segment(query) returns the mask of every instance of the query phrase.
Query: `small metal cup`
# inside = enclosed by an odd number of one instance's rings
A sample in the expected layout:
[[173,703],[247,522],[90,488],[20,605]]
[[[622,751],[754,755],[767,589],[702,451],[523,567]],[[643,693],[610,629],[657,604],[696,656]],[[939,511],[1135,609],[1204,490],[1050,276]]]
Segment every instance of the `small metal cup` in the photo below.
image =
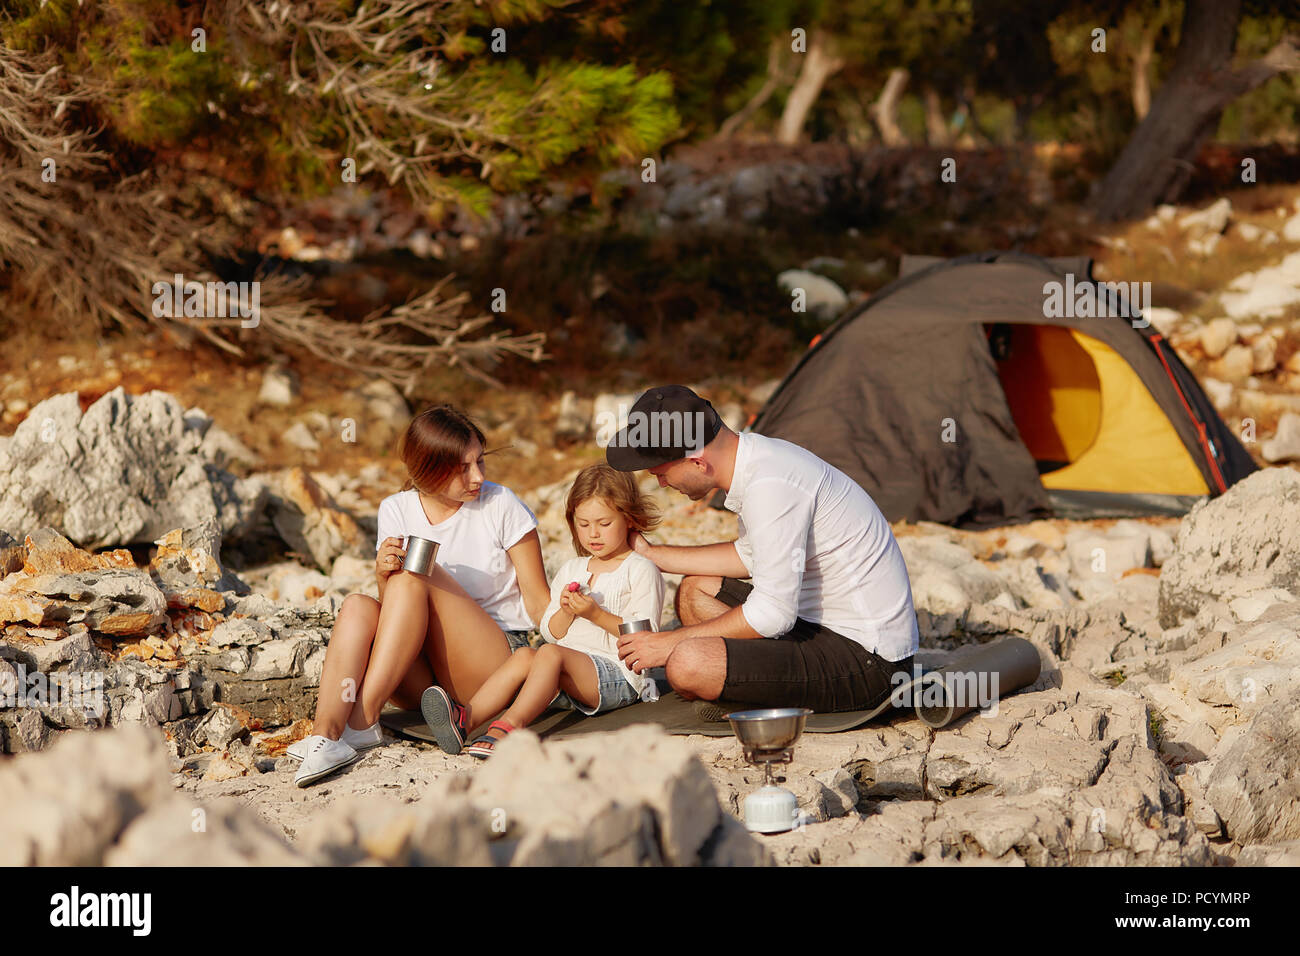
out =
[[626,635],[639,632],[652,630],[652,622],[648,619],[640,619],[620,624],[619,629],[620,635]]
[[418,574],[425,575],[429,574],[433,568],[440,543],[430,540],[415,536],[409,536],[407,543],[405,556],[402,566],[403,570],[411,571]]

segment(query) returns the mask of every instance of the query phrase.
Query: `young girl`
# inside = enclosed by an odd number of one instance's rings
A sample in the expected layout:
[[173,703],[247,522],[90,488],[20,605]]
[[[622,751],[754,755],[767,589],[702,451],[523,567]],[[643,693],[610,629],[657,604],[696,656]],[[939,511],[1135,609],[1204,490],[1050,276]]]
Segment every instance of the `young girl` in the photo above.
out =
[[[627,668],[618,655],[619,625],[644,618],[658,631],[666,586],[655,564],[628,548],[629,529],[645,532],[659,524],[656,508],[640,493],[632,476],[599,462],[579,473],[567,499],[566,516],[578,556],[565,563],[552,582],[551,602],[543,613],[540,630],[547,643],[536,649],[518,649],[462,707],[440,686],[429,687],[422,697],[422,712],[442,750],[456,755],[464,749],[477,757],[487,757],[505,734],[531,723],[554,702],[591,715],[658,697],[654,681]],[[467,749],[464,744],[468,731],[509,706]]]

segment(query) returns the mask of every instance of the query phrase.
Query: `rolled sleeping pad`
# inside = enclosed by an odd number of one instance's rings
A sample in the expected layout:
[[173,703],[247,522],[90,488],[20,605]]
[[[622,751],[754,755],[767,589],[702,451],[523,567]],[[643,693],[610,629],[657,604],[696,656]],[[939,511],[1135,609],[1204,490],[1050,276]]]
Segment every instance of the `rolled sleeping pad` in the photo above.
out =
[[[1034,683],[1040,675],[1041,665],[1039,654],[1033,644],[1022,638],[1007,638],[962,654],[942,667],[926,673],[895,691],[895,695],[910,694],[917,717],[933,729],[940,729],[970,711],[987,707],[999,699]],[[908,697],[900,697],[905,706]]]

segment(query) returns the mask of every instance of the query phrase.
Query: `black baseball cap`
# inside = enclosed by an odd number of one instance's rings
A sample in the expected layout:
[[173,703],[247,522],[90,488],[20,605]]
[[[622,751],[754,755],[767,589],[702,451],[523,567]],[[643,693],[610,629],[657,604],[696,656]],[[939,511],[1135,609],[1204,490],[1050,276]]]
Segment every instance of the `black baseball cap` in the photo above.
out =
[[675,461],[699,452],[718,434],[722,426],[721,418],[710,403],[683,385],[665,385],[650,388],[639,397],[629,412],[627,425],[614,435],[605,449],[608,465],[619,471],[626,472],[645,470]]

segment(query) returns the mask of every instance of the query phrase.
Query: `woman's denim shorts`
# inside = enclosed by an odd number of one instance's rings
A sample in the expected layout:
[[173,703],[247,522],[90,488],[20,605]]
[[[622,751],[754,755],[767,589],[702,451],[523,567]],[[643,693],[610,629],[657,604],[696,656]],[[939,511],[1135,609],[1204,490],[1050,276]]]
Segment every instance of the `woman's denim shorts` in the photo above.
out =
[[526,630],[504,631],[512,655],[516,650],[526,647],[534,647],[542,641],[540,633],[537,629]]

